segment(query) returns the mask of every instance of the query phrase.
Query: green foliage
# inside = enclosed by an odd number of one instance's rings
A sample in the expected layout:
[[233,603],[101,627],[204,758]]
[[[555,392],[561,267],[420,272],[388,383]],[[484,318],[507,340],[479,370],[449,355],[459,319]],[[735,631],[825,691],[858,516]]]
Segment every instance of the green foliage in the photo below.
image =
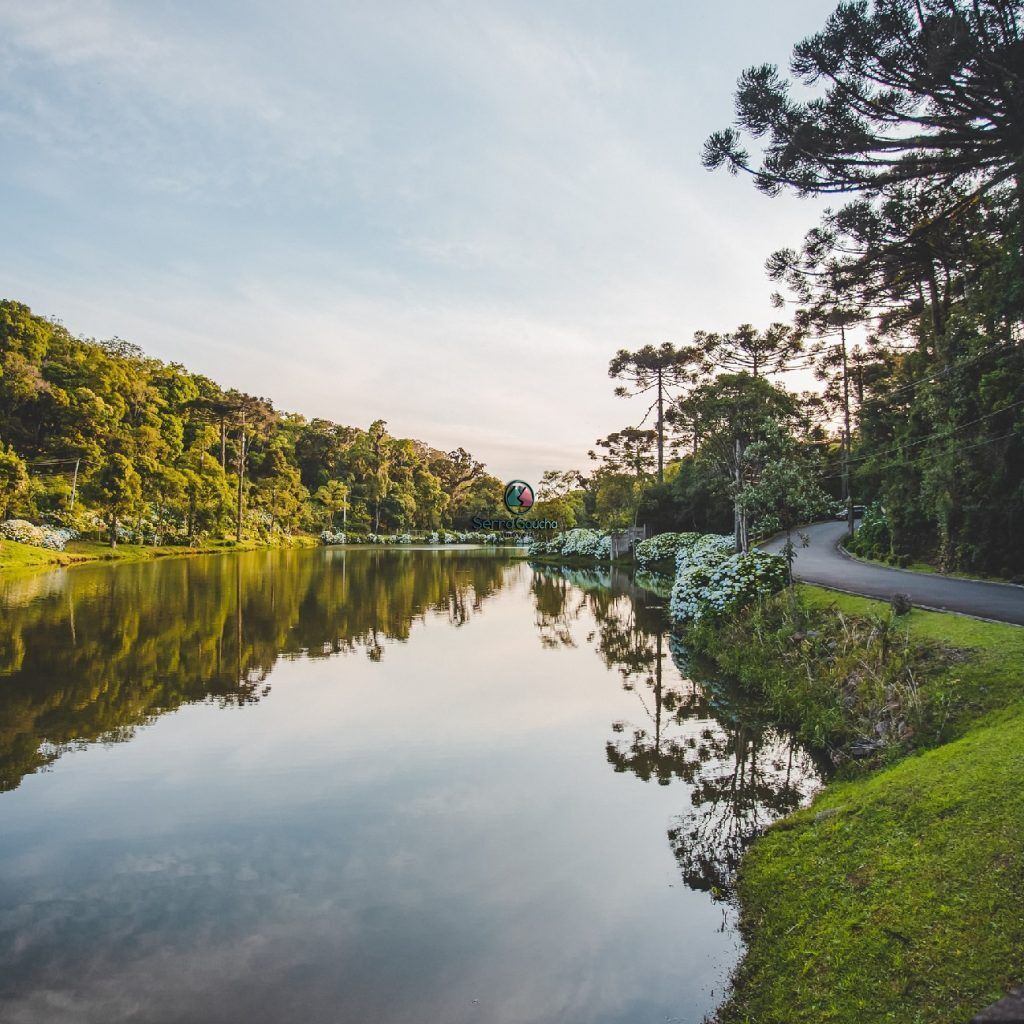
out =
[[[830,784],[814,805],[780,822],[752,847],[744,859],[738,885],[747,950],[730,997],[715,1018],[723,1024],[833,1021],[848,1024],[869,1020],[913,1020],[933,1024],[965,1020],[1013,986],[1024,929],[1019,907],[1024,896],[1024,874],[1019,870],[1024,813],[1020,787],[1024,718],[1018,667],[1024,657],[1024,630],[959,616],[914,610],[896,628],[883,603],[803,586],[796,603],[783,598],[744,615],[710,641],[710,647],[806,735],[818,737],[837,754],[851,753],[860,738],[859,762],[846,762],[849,781]],[[946,741],[944,745],[864,776],[864,765],[889,762],[904,752]],[[709,639],[710,631],[696,630],[689,639]]]
[[854,536],[846,540],[845,547],[851,552],[867,558],[884,559],[891,555],[892,535],[886,515],[878,504],[874,503],[865,509],[860,525]]
[[[797,89],[772,64],[750,68],[740,76],[736,97],[737,125],[709,138],[704,163],[748,172],[766,193],[851,194],[845,205],[827,210],[798,250],[781,248],[768,259],[769,276],[787,285],[799,304],[797,329],[820,340],[815,352],[828,406],[843,417],[842,440],[831,477],[844,480],[857,503],[882,502],[889,524],[884,554],[901,562],[924,561],[943,571],[1024,578],[1024,546],[1005,542],[1024,528],[1024,351],[1020,343],[1024,306],[1024,179],[1020,165],[1021,5],[1003,1],[878,0],[839,6],[821,30],[795,46],[791,66]],[[848,347],[847,331],[857,325],[867,331],[867,346]],[[759,161],[747,153],[744,134],[761,141]],[[881,557],[884,541],[864,538],[865,550]],[[809,84],[814,95],[798,95]]]
[[367,430],[277,412],[268,400],[226,389],[175,364],[149,359],[138,348],[120,340],[100,343],[73,338],[65,328],[35,315],[21,303],[0,300],[0,516],[9,509],[30,520],[57,523],[96,537],[104,524],[110,539],[191,545],[237,533],[237,539],[265,541],[307,530],[317,533],[341,514],[354,530],[379,533],[467,526],[472,515],[495,513],[501,506],[502,485],[464,449],[441,453],[417,441],[392,437],[381,420]]
[[29,489],[29,479],[27,470],[23,460],[12,450],[0,442],[0,519],[10,518],[11,506],[15,500]]
[[118,538],[118,528],[120,521],[136,511],[141,501],[142,488],[141,478],[130,461],[123,455],[116,452],[107,458],[91,482],[90,491],[101,508],[109,530],[111,547],[116,546]]

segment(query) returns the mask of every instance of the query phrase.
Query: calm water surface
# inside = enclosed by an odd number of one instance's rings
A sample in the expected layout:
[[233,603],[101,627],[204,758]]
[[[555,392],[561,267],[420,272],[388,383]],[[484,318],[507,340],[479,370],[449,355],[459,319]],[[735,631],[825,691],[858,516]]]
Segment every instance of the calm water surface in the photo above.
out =
[[809,795],[817,778],[809,758],[763,724],[722,686],[706,682],[664,630],[663,599],[621,575],[541,571],[501,554],[469,551],[321,549],[77,568],[0,581],[0,1015],[4,1022],[287,1022],[571,1024],[697,1022],[719,999],[739,951],[729,893],[738,856],[759,828]]

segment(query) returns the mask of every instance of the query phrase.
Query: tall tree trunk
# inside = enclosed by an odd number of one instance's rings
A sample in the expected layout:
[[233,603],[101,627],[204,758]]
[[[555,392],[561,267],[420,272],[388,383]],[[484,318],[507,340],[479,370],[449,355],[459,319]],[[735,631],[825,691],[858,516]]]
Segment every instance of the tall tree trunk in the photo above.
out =
[[746,513],[741,509],[743,444],[738,437],[734,444],[734,480],[735,486],[734,509],[734,541],[737,552],[746,552],[747,546]]
[[227,433],[225,420],[223,415],[220,420],[220,459],[222,471],[226,473],[226,437]]
[[240,543],[242,538],[243,499],[244,495],[244,479],[246,448],[245,413],[243,409],[241,416],[237,465],[237,488],[236,511],[236,543]]
[[664,484],[664,405],[663,372],[660,366],[657,372],[657,435],[658,457],[658,484]]
[[850,389],[845,332],[845,326],[840,325],[844,418],[843,455],[842,480],[843,496],[847,505],[847,515],[848,535],[852,537],[855,529],[853,501],[850,483],[851,437]]

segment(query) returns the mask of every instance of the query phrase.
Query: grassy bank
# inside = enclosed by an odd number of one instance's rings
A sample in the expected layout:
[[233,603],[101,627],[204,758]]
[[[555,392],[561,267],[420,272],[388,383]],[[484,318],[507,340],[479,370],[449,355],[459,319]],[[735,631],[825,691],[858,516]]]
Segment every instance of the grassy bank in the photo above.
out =
[[857,551],[851,551],[843,544],[843,551],[852,557],[864,562],[888,568],[894,568],[957,579],[976,580],[1017,585],[1024,585],[1024,579],[1018,578],[1009,579],[1004,577],[973,573],[943,571],[933,564],[925,561],[909,559],[884,559],[867,556]]
[[[817,736],[841,764],[840,779],[828,785],[812,806],[778,823],[746,853],[739,879],[742,927],[749,946],[731,996],[718,1015],[722,1024],[888,1021],[961,1024],[1024,977],[1024,798],[1024,629],[917,610],[893,622],[885,604],[802,586],[798,611],[749,612],[718,630],[695,634],[694,641],[760,693],[773,712],[801,733]],[[887,729],[862,735],[877,702]],[[853,635],[850,650],[836,636]],[[870,647],[884,641],[886,658]]]
[[286,546],[301,547],[317,546],[318,540],[312,536],[296,535],[273,544],[246,540],[239,543],[230,540],[210,541],[196,547],[120,544],[113,549],[107,544],[89,541],[72,541],[64,551],[55,551],[6,540],[0,541],[0,571],[10,571],[42,569],[96,561],[141,561],[165,557],[179,557]]

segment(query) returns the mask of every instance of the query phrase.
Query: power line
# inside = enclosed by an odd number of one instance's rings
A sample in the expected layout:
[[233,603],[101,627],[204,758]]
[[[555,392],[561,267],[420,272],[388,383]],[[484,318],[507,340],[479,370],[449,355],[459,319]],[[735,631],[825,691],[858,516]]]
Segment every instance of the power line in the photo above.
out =
[[850,458],[850,462],[862,462],[875,457],[898,452],[934,439],[943,439],[955,436],[957,432],[1015,408],[1024,405],[1024,398],[1001,408],[997,410],[968,422],[957,425],[954,432],[936,435],[934,434],[887,449],[870,451],[866,454],[858,455]]
[[[990,437],[986,440],[978,441],[973,444],[966,444],[955,451],[958,456],[978,447],[983,447],[987,444],[993,444],[997,441],[1003,441],[1008,440],[1012,437],[1019,437],[1022,433],[1018,430],[1012,430],[1007,434],[1001,434],[997,437]],[[933,462],[950,453],[946,451],[924,456],[917,460],[918,463]],[[821,476],[821,480],[837,480],[843,477],[843,473],[834,473],[828,476]],[[887,469],[892,466],[899,465],[895,462],[890,462],[879,468]],[[953,434],[944,434],[943,437],[951,437]],[[913,443],[921,443],[917,441]]]
[[39,460],[25,463],[25,465],[31,467],[49,465],[71,464],[78,462],[85,463],[90,461],[84,458],[73,457],[69,458],[59,459]]
[[896,395],[947,375],[957,368],[967,365],[993,353],[1006,348],[1015,348],[1017,343],[1011,340],[999,344],[976,354],[951,364],[944,369],[927,377],[917,379],[901,387],[888,392],[884,395],[872,398],[868,398],[861,402],[861,406],[886,402]]

